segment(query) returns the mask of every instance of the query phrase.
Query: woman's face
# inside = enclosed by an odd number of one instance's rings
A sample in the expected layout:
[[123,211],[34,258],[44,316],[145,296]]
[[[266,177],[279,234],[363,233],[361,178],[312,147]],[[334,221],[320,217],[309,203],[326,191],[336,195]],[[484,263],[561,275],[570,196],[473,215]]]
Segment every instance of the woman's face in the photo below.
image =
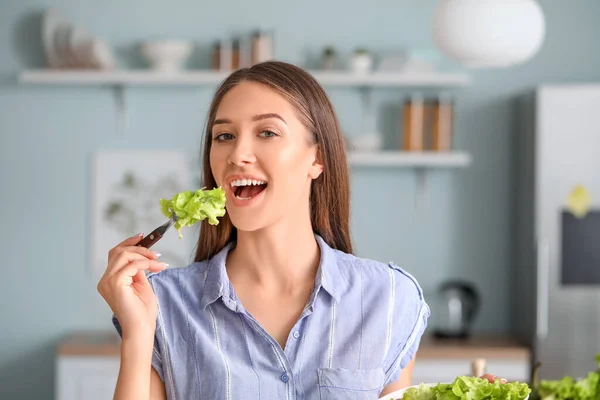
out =
[[224,96],[217,110],[215,121],[212,127],[212,144],[210,154],[210,164],[216,183],[227,192],[227,213],[236,228],[243,231],[253,231],[272,224],[284,218],[300,212],[305,216],[308,206],[311,180],[317,178],[323,170],[317,159],[317,145],[311,145],[309,132],[299,119],[293,106],[278,93],[264,85],[252,82],[242,82]]

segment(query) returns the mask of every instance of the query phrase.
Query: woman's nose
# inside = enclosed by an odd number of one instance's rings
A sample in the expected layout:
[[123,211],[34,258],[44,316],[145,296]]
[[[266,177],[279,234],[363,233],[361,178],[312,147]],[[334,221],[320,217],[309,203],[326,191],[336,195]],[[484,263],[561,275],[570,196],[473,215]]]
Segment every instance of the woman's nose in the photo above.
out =
[[251,146],[248,141],[242,140],[238,140],[233,148],[228,160],[230,164],[233,164],[238,166],[242,166],[254,163],[256,162],[256,158]]

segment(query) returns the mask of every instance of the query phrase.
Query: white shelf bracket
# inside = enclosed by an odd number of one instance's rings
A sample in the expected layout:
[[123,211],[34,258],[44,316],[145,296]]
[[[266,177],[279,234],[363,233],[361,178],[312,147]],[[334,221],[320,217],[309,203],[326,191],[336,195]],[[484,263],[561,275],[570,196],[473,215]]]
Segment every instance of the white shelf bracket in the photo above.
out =
[[125,94],[125,90],[124,85],[116,85],[114,88],[115,101],[116,107],[116,131],[119,136],[125,136],[127,121],[127,106]]
[[429,189],[427,179],[427,172],[426,168],[416,168],[415,171],[416,185],[415,208],[418,209],[427,209],[429,206]]
[[374,111],[372,91],[371,87],[365,85],[358,88],[361,98],[363,112],[362,131],[363,134],[371,134],[376,132],[376,119]]

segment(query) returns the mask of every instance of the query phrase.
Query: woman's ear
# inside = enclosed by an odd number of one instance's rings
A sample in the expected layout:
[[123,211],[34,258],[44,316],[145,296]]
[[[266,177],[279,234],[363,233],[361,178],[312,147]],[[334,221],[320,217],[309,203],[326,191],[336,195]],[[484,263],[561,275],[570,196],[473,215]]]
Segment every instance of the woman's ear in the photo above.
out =
[[314,180],[315,179],[319,177],[322,173],[324,169],[322,162],[321,152],[317,146],[317,148],[315,154],[315,158],[309,170],[309,177]]

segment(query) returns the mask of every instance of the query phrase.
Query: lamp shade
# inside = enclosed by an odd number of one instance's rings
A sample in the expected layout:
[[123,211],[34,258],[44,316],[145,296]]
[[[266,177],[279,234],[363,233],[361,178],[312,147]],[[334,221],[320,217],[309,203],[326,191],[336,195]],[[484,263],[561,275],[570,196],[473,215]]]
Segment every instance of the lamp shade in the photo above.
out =
[[491,67],[506,67],[524,63],[533,57],[541,47],[545,34],[545,25],[544,16],[540,6],[535,0],[440,0],[434,12],[433,33],[435,43],[446,56],[468,67],[474,68]]

